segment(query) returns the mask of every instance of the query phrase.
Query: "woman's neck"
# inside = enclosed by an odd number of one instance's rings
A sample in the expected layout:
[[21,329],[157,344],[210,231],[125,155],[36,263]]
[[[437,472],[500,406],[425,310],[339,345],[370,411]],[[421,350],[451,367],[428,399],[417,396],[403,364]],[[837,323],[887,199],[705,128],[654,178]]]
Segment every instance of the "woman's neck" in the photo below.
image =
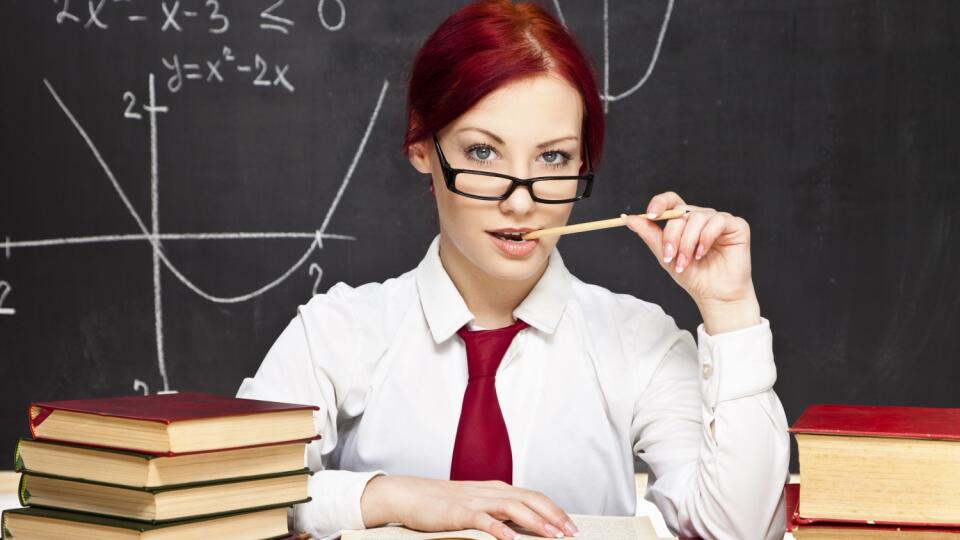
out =
[[503,280],[490,275],[478,268],[441,234],[439,255],[444,268],[463,298],[468,308],[475,317],[474,323],[485,328],[502,328],[515,322],[512,313],[534,287],[546,269],[546,265],[534,275],[522,280]]

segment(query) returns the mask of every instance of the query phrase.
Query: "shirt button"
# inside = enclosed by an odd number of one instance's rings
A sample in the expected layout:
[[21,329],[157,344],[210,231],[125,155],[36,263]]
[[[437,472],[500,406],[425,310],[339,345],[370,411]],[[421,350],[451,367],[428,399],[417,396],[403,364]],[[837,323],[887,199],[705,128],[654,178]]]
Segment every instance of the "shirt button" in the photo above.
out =
[[707,380],[711,377],[713,369],[712,364],[704,364],[702,368],[702,373],[703,379]]

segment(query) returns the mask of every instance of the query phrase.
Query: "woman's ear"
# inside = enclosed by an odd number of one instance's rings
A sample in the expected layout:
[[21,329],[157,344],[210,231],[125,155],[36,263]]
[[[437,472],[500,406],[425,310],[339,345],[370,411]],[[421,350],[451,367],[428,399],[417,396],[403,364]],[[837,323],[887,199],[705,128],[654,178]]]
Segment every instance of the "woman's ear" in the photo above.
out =
[[432,168],[429,155],[426,149],[426,145],[422,142],[418,142],[410,145],[408,149],[408,157],[411,163],[416,170],[423,174],[432,174]]

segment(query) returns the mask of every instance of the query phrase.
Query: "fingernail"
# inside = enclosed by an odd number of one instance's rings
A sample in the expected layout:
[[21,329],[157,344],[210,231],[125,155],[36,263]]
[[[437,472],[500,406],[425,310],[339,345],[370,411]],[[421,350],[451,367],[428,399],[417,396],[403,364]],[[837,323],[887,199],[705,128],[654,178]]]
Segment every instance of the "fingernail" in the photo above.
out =
[[667,263],[671,262],[674,254],[674,249],[671,243],[666,243],[664,247],[664,262]]
[[544,528],[548,535],[557,538],[561,538],[565,535],[557,528],[548,522],[544,527]]
[[684,253],[680,253],[677,257],[677,261],[676,268],[677,273],[682,273],[685,267],[687,262],[686,257]]
[[659,214],[654,212],[650,212],[646,214],[646,217],[650,219],[653,219]]
[[704,248],[702,244],[699,244],[697,250],[696,249],[695,259],[699,260],[703,255]]
[[570,521],[567,521],[564,525],[564,528],[570,536],[578,536],[579,532],[575,525]]

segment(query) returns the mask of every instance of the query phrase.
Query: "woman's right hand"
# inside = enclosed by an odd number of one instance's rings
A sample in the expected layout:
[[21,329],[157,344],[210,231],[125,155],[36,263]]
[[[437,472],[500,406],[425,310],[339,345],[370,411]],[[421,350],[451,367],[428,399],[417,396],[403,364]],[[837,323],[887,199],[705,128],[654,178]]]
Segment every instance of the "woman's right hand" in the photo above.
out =
[[375,476],[368,482],[361,498],[361,510],[365,526],[369,528],[391,523],[399,523],[408,528],[423,531],[443,531],[467,529],[480,529],[502,540],[514,540],[519,535],[503,522],[509,520],[526,529],[548,538],[574,536],[578,531],[569,516],[543,493],[515,487],[500,481],[448,481],[409,476],[386,476]]

